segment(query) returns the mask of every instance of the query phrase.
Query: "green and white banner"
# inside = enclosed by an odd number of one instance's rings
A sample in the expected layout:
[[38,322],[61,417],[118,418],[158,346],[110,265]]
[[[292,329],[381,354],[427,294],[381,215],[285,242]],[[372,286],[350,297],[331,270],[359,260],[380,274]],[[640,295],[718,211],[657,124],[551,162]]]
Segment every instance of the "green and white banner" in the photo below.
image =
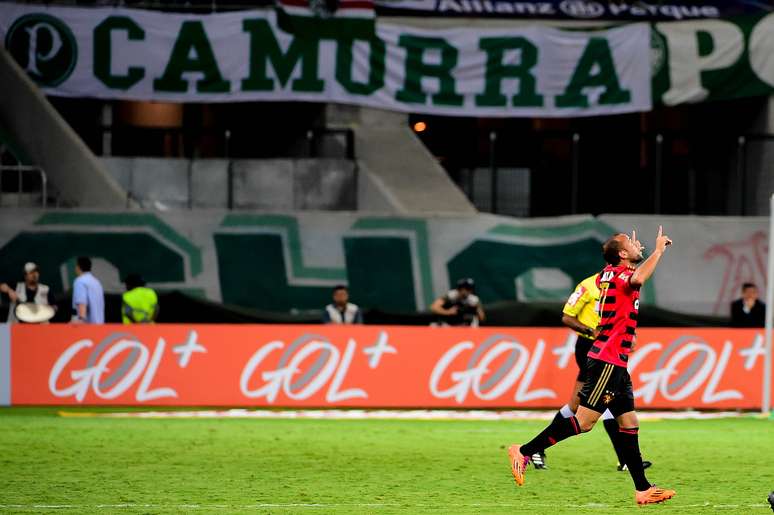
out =
[[217,211],[117,212],[6,210],[0,226],[0,282],[19,282],[25,262],[34,261],[41,269],[41,278],[56,294],[72,287],[75,256],[88,255],[94,258],[94,271],[108,291],[123,292],[122,277],[137,272],[155,289],[188,291],[219,302],[270,311],[319,310],[329,302],[333,285],[348,284],[354,301],[364,307],[396,312],[424,310],[460,278],[472,277],[484,304],[505,300],[562,302],[577,283],[602,268],[601,243],[614,233],[636,230],[639,238],[651,249],[660,224],[674,241],[642,295],[645,304],[687,313],[726,316],[730,302],[739,296],[742,283],[750,281],[765,289],[768,233],[768,218],[621,215],[579,216],[524,220],[492,215],[398,217],[339,212],[309,212],[293,214],[242,213]]
[[650,30],[647,24],[632,24],[608,30],[570,31],[537,25],[497,29],[465,28],[426,30],[378,22],[373,36],[347,30],[352,20],[341,20],[341,30],[321,37],[297,36],[279,30],[273,9],[206,15],[173,14],[140,10],[103,8],[88,9],[0,3],[0,36],[15,59],[48,94],[64,96],[196,102],[228,102],[253,100],[336,102],[410,112],[480,116],[544,116],[567,117],[645,111],[651,109]]
[[764,95],[770,95],[774,90],[774,13],[764,16],[749,16],[726,20],[709,20],[659,23],[654,25],[653,40],[653,80],[654,102],[669,105]]

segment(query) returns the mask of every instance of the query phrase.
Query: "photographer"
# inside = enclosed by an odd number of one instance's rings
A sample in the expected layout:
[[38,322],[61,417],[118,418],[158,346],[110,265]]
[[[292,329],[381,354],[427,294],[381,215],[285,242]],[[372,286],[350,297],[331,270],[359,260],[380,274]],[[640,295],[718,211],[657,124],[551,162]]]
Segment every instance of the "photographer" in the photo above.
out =
[[456,287],[434,301],[430,308],[433,313],[443,316],[442,323],[447,325],[456,326],[471,326],[476,327],[485,320],[485,314],[479,298],[474,294],[475,286],[473,279],[469,278],[458,280]]

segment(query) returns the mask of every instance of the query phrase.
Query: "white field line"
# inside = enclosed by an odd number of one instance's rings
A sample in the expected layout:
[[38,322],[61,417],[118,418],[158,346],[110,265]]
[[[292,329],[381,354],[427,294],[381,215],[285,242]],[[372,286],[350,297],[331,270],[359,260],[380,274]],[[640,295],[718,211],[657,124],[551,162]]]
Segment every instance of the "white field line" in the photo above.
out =
[[[230,409],[225,410],[156,411],[138,412],[70,412],[63,410],[59,412],[61,416],[80,417],[86,416],[112,418],[247,418],[270,419],[329,419],[350,420],[373,419],[415,420],[464,420],[487,421],[512,420],[552,420],[556,411],[513,410],[508,411],[468,410],[379,410],[342,409],[338,410],[310,410]],[[639,418],[645,420],[658,420],[709,419],[757,416],[735,411],[711,412],[687,411],[645,411],[638,413]]]
[[[216,504],[166,504],[144,503],[96,504],[0,504],[0,509],[69,509],[73,510],[96,509],[200,509],[204,510],[219,509],[225,510],[242,509],[289,508],[433,508],[437,509],[452,508],[567,508],[592,509],[625,508],[620,506],[598,503],[575,504],[569,503],[547,503],[522,502],[518,503],[451,503],[447,504],[405,503],[259,503],[238,505]],[[749,504],[715,504],[708,502],[693,504],[677,504],[673,502],[662,504],[662,509],[669,508],[675,509],[694,508],[732,509],[749,508],[765,508],[769,505],[759,503]]]

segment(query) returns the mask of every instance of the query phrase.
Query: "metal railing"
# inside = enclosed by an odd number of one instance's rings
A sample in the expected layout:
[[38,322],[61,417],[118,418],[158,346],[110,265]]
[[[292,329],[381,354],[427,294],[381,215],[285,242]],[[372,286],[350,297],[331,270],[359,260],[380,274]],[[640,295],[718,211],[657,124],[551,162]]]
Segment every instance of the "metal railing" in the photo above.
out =
[[[488,142],[477,155],[461,168],[458,183],[471,200],[486,211],[505,214],[514,211],[513,207],[499,205],[505,195],[499,190],[509,183],[500,179],[501,171],[505,169],[526,169],[538,172],[538,167],[526,157],[522,162],[510,162],[506,156],[513,155],[513,146],[519,145],[541,158],[540,145],[550,141],[562,143],[566,157],[561,163],[565,170],[554,168],[546,172],[566,178],[568,182],[569,198],[562,199],[568,208],[566,214],[576,214],[580,212],[581,180],[589,170],[588,164],[584,164],[586,148],[600,135],[581,131],[525,131],[493,130],[483,134]],[[689,161],[707,151],[696,144],[706,138],[725,142],[727,162],[713,164],[716,168],[726,170],[725,180],[734,186],[728,193],[729,215],[749,215],[749,200],[754,193],[755,184],[751,184],[749,175],[750,157],[750,147],[752,143],[774,143],[774,134],[762,133],[723,133],[719,131],[705,134],[692,133],[685,131],[634,132],[631,137],[637,140],[648,163],[638,170],[652,174],[650,185],[652,191],[645,192],[652,198],[652,213],[663,214],[665,189],[669,189],[665,177],[676,172],[675,158],[668,145],[681,144],[691,149],[685,153]],[[689,203],[695,201],[688,198],[696,195],[697,183],[702,180],[701,169],[683,170],[689,175],[686,198]],[[484,192],[474,190],[473,184],[487,184]],[[482,194],[490,196],[482,201]],[[476,181],[475,174],[483,176]],[[703,145],[712,146],[704,140]]]
[[[165,166],[165,158],[150,158],[157,162],[155,168],[141,169],[131,165],[124,170],[122,186],[126,189],[126,208],[136,205],[144,209],[157,201],[160,205],[177,208],[192,209],[203,207],[209,207],[230,209],[249,209],[253,207],[242,192],[243,184],[246,179],[261,170],[253,170],[244,167],[241,159],[175,159],[174,173],[166,178],[161,189],[166,191],[168,186],[177,193],[168,198],[156,197],[153,190],[147,190],[147,181],[143,181],[141,175],[145,177],[159,166]],[[333,209],[356,210],[358,206],[357,192],[360,172],[356,161],[333,160],[347,163],[333,171],[342,180],[341,189],[337,190],[340,207],[314,207],[311,209]],[[214,196],[212,189],[202,191],[201,181],[204,172],[196,166],[207,161],[211,162],[206,170],[207,175],[213,173],[211,166],[217,166],[218,173],[222,173],[222,187]],[[304,209],[303,205],[307,204],[306,196],[296,188],[292,188],[291,206],[286,207],[294,209]],[[289,178],[290,182],[298,180],[291,170]],[[294,161],[296,160],[281,158],[277,161]],[[221,199],[220,195],[225,195],[222,201],[213,199]],[[116,158],[130,160],[139,158]],[[305,162],[306,158],[296,158]],[[202,203],[204,198],[208,199]]]
[[17,191],[10,192],[17,195],[17,206],[21,206],[22,196],[25,193],[24,188],[24,177],[26,174],[35,173],[40,177],[40,183],[41,205],[44,209],[47,205],[48,193],[48,182],[46,173],[41,167],[26,165],[0,165],[0,197],[4,194],[10,193],[3,189],[3,175],[7,172],[15,172],[17,175]]
[[[100,128],[102,135],[102,156],[118,155],[128,157],[184,157],[193,158],[202,157],[202,149],[208,147],[207,157],[228,159],[232,157],[253,158],[333,157],[356,160],[354,130],[347,128],[331,128],[323,127],[309,128],[302,134],[287,134],[285,140],[286,145],[281,148],[274,144],[272,139],[276,133],[242,129],[189,127],[143,127],[124,125],[107,125]],[[157,152],[150,156],[131,151],[133,139],[147,135],[154,140],[158,147],[164,147],[167,152]],[[122,146],[129,148],[130,152],[115,153],[114,149]],[[249,147],[249,151],[245,152],[245,147]]]
[[[188,159],[187,185],[188,195],[187,208],[192,209],[194,205],[192,197],[192,169],[194,162],[200,159],[221,159],[227,161],[226,182],[226,208],[233,209],[238,207],[235,197],[235,183],[234,163],[240,159],[281,159],[326,158],[345,159],[353,162],[352,194],[353,202],[347,209],[356,209],[359,171],[356,159],[354,130],[347,128],[314,127],[300,133],[282,135],[285,146],[274,145],[271,138],[275,134],[243,129],[224,129],[193,127],[141,127],[115,124],[101,127],[102,157],[150,157]],[[127,206],[136,203],[142,207],[149,199],[144,199],[133,190],[134,171],[130,171],[127,189]],[[156,150],[163,147],[164,152],[137,152],[133,150],[149,148],[136,142],[141,138],[150,138],[155,145]]]

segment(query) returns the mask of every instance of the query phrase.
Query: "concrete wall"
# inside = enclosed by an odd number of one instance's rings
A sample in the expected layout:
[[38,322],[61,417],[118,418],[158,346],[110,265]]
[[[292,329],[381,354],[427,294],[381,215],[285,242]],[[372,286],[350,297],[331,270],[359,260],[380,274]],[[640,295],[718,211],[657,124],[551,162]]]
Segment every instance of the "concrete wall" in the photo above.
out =
[[191,208],[227,208],[229,204],[229,166],[231,170],[233,185],[233,207],[237,209],[278,210],[354,210],[357,205],[357,172],[355,162],[341,159],[284,159],[242,160],[206,159],[192,160],[181,159],[105,157],[103,161],[116,181],[146,207]]
[[4,49],[0,47],[0,123],[10,131],[22,151],[37,165],[43,168],[53,189],[58,193],[60,203],[64,205],[94,207],[120,207],[126,205],[126,194],[82,141],[50,104],[42,93]]
[[355,151],[357,159],[363,169],[369,174],[372,187],[370,193],[377,197],[373,202],[377,205],[389,206],[397,213],[443,213],[474,214],[477,210],[454,183],[443,168],[408,126],[407,114],[362,107],[328,104],[326,111],[326,124],[331,127],[347,127],[355,130]]

